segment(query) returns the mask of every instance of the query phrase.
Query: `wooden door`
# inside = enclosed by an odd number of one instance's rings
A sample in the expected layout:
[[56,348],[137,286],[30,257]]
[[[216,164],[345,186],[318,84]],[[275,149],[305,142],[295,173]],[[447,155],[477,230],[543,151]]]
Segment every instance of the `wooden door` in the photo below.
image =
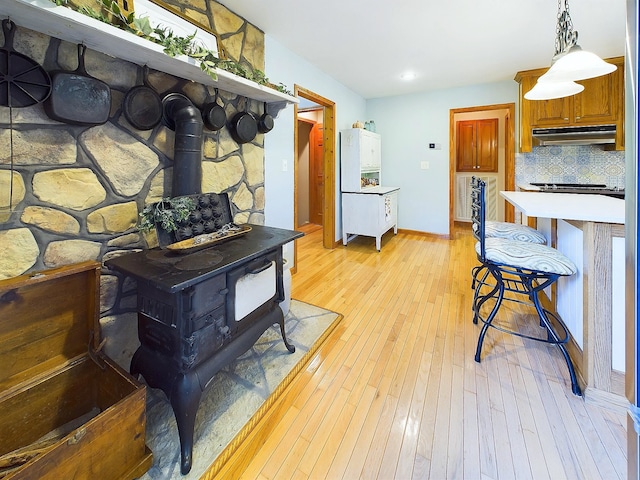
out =
[[486,119],[478,120],[476,124],[476,171],[483,172],[498,172],[498,118],[492,119]]
[[462,121],[457,122],[457,152],[456,171],[461,172],[498,172],[498,118],[486,119]]
[[475,121],[471,120],[472,121],[461,121],[457,122],[457,133],[456,164],[456,170],[459,172],[471,172],[475,171],[476,162],[475,145]]
[[323,126],[320,124],[314,124],[309,135],[309,222],[314,224],[323,225],[322,219],[323,213],[324,171],[323,166],[324,155],[323,138]]

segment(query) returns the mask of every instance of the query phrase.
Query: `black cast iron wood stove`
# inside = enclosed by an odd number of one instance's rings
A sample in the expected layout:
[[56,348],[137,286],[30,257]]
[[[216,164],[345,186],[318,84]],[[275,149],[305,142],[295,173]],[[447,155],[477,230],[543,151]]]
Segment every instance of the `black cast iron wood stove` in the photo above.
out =
[[[147,250],[114,258],[104,262],[107,266],[137,279],[138,311],[138,334],[141,344],[135,353],[131,365],[131,374],[141,374],[150,387],[162,389],[171,403],[176,418],[181,444],[181,471],[184,475],[191,470],[194,425],[196,414],[202,393],[218,371],[250,348],[266,329],[279,323],[286,348],[292,352],[296,349],[286,339],[283,314],[278,303],[284,300],[282,246],[303,235],[299,232],[262,226],[252,225],[252,230],[227,242],[185,255],[178,255],[167,250],[157,249]],[[257,291],[253,285],[270,285]]]
[[[202,393],[218,371],[249,349],[269,326],[279,324],[285,345],[291,353],[296,350],[286,339],[283,314],[279,304],[284,298],[282,246],[303,235],[299,232],[251,224],[251,231],[204,249],[181,255],[167,249],[157,248],[124,255],[106,261],[105,265],[137,280],[138,335],[141,345],[134,354],[130,369],[132,374],[143,376],[150,387],[162,389],[171,403],[177,423],[181,446],[181,473],[186,475],[191,469],[195,418]],[[218,229],[233,219],[227,194],[201,193],[202,132],[203,128],[202,116],[186,96],[172,92],[163,99],[163,122],[175,132],[172,196],[191,196],[195,201],[195,208],[177,231],[167,235],[158,233],[161,246]]]

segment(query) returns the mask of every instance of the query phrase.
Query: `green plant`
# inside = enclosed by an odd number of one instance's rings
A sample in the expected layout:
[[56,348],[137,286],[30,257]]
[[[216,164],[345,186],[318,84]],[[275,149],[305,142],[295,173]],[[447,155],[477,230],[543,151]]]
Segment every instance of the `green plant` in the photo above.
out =
[[[166,54],[170,56],[185,55],[200,61],[200,68],[214,80],[217,80],[216,68],[219,68],[257,83],[271,88],[285,94],[293,95],[282,82],[277,85],[270,82],[265,73],[258,69],[249,69],[238,62],[230,59],[220,59],[212,52],[194,41],[195,33],[186,37],[175,36],[170,29],[151,26],[148,17],[136,18],[134,11],[127,15],[123,13],[115,0],[95,0],[98,11],[85,5],[76,10],[81,13],[95,19],[129,32],[163,46]],[[49,0],[57,5],[72,8],[67,0]]]
[[193,199],[188,197],[180,197],[168,198],[162,199],[158,202],[151,204],[145,206],[139,215],[140,219],[138,230],[143,231],[149,231],[153,229],[158,225],[165,231],[170,232],[177,230],[179,222],[186,220],[196,205]]

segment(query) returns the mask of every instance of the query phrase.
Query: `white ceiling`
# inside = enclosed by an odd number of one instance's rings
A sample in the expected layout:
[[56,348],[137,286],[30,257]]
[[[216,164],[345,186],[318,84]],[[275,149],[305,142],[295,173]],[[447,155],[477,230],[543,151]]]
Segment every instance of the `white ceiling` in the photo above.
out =
[[[553,55],[558,4],[555,0],[260,0],[221,0],[223,4],[259,28],[278,42],[365,98],[374,98],[512,79],[517,71],[548,66]],[[581,47],[606,58],[625,54],[625,0],[570,0],[569,11]],[[418,76],[412,81],[400,80],[400,74],[410,70]]]

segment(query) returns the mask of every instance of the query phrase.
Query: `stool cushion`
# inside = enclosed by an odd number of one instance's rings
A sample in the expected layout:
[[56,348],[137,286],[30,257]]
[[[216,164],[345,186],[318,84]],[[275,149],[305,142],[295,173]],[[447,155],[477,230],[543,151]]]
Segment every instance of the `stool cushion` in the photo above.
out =
[[[571,275],[576,273],[577,269],[574,263],[566,256],[554,248],[544,245],[510,240],[498,238],[485,238],[485,254],[486,260],[500,266],[507,266],[539,272],[561,275]],[[475,249],[479,256],[481,251],[480,242],[476,242]]]
[[486,221],[485,224],[485,238],[501,238],[539,244],[546,245],[546,239],[542,233],[535,229],[525,225],[508,222]]

